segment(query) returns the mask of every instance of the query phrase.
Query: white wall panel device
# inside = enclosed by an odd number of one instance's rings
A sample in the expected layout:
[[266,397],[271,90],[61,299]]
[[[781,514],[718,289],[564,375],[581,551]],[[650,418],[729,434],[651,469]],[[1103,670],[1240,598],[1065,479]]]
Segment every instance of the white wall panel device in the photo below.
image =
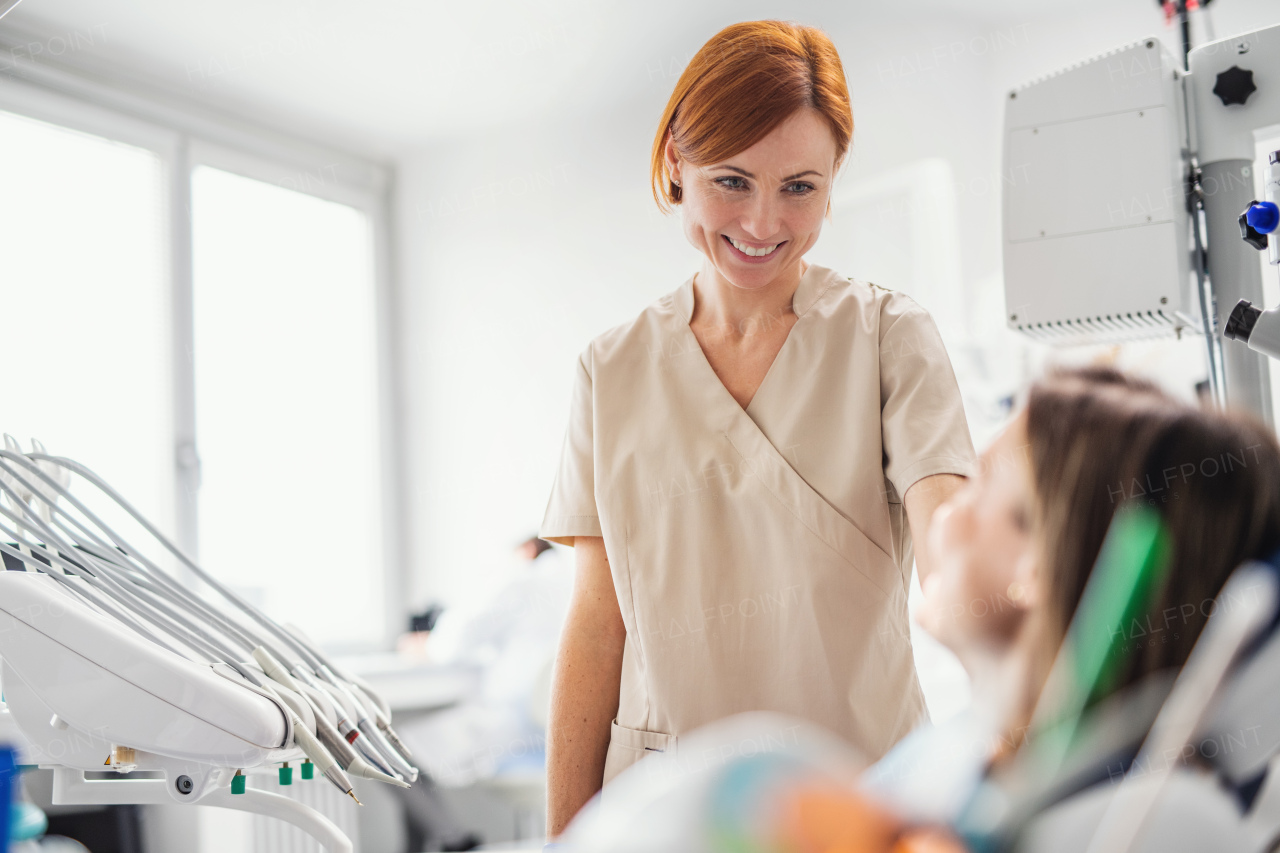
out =
[[1112,342],[1173,334],[1195,323],[1189,249],[1189,216],[1185,199],[1185,112],[1177,63],[1153,37],[1083,62],[1009,92],[1005,114],[1003,172],[1015,171],[1024,179],[1005,183],[1003,205],[1004,270],[1008,326],[1052,344]]

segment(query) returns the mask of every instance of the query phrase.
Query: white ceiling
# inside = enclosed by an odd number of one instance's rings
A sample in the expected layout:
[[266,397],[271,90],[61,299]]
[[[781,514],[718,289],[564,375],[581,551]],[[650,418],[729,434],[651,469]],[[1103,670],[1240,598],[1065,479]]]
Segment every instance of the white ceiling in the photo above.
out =
[[[179,0],[25,0],[0,23],[11,35],[35,36],[56,51],[67,41],[61,60],[100,73],[144,81],[146,85],[378,156],[391,156],[439,138],[468,134],[533,116],[568,115],[627,103],[679,68],[708,36],[731,21],[767,17],[791,18],[822,26],[851,26],[862,20],[899,20],[905,27],[933,15],[999,26],[1062,9],[1062,0],[894,0],[885,4],[853,0],[654,0],[642,3],[569,0],[484,2],[461,0],[221,0],[214,2]],[[1073,11],[1103,10],[1117,0],[1073,0]]]

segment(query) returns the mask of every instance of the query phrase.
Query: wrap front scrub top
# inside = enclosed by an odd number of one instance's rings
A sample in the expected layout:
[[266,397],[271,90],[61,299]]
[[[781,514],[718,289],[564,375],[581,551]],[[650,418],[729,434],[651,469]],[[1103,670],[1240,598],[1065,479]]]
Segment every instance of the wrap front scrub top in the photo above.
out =
[[631,321],[592,340],[579,361],[563,457],[539,535],[563,543],[577,536],[602,536],[626,632],[618,709],[603,774],[606,782],[650,751],[678,752],[679,736],[716,719],[747,710],[777,711],[810,720],[845,738],[871,759],[878,758],[926,715],[909,638],[907,598],[913,555],[901,496],[919,479],[941,473],[970,474],[975,458],[954,373],[932,317],[908,297],[810,264],[793,296],[795,323],[749,406],[742,408],[714,373],[689,325],[694,306],[693,277]]

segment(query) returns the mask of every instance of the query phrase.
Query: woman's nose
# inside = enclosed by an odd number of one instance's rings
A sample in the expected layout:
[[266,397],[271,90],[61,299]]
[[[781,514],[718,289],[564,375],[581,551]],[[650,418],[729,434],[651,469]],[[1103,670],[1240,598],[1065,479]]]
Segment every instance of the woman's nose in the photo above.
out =
[[757,192],[750,201],[740,220],[740,226],[748,237],[756,240],[763,241],[779,234],[780,212],[777,202],[766,192]]

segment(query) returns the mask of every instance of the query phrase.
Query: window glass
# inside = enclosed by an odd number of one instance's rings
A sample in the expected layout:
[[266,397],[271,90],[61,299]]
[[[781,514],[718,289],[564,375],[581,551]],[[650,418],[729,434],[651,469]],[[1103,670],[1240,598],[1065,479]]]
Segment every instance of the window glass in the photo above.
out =
[[[27,451],[34,436],[54,455],[68,456],[96,471],[166,533],[173,533],[173,443],[165,164],[155,152],[0,111],[0,308],[5,316],[0,376],[0,431],[14,435]],[[129,537],[122,515],[94,502],[107,521]],[[94,495],[80,484],[74,491]]]
[[361,211],[275,185],[203,166],[193,171],[194,330],[197,443],[203,469],[198,514],[202,565],[261,604],[277,621],[296,624],[319,643],[342,649],[376,645],[384,637],[375,309],[371,224]]

